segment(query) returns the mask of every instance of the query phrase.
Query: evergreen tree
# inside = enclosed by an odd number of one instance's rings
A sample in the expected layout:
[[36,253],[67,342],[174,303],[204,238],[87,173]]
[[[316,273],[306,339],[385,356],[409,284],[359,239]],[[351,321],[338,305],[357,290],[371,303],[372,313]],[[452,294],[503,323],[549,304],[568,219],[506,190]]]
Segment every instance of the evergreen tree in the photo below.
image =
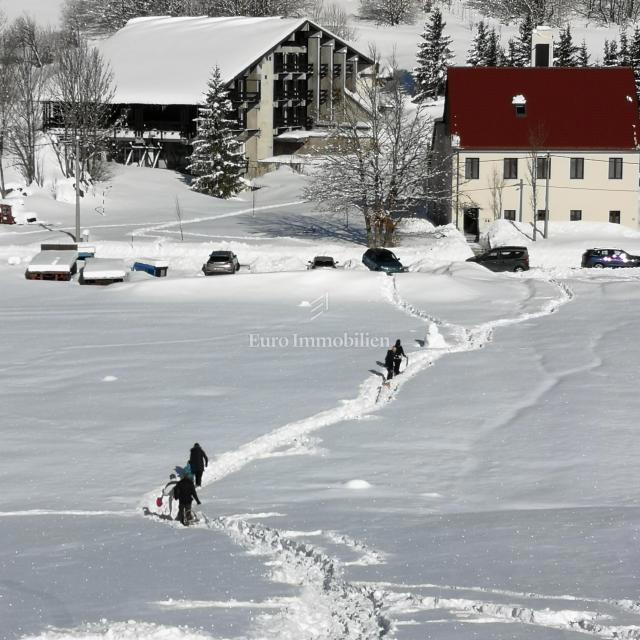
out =
[[620,46],[618,56],[618,64],[622,66],[631,66],[630,52],[629,47],[628,38],[626,30],[620,31]]
[[554,64],[558,67],[573,67],[577,66],[577,47],[574,46],[569,24],[565,29],[560,31],[560,37],[554,52],[555,61]]
[[634,71],[636,87],[636,91],[640,99],[640,27],[636,26],[633,33],[630,46],[630,64]]
[[507,49],[505,55],[505,66],[515,67],[520,66],[519,61],[518,44],[514,38],[509,38],[507,45]]
[[616,40],[609,41],[605,39],[604,47],[603,66],[618,66],[618,44]]
[[576,60],[577,66],[582,67],[589,67],[590,55],[587,48],[586,41],[587,40],[583,40],[581,46],[577,49]]
[[484,21],[480,21],[477,26],[477,30],[467,57],[467,63],[471,66],[484,66],[486,58],[487,36],[487,29]]
[[526,13],[519,26],[519,33],[515,42],[515,53],[513,66],[522,67],[527,67],[531,65],[532,55],[532,34],[534,26],[531,13]]
[[501,65],[505,57],[501,46],[500,45],[500,38],[493,27],[487,34],[487,40],[486,53],[484,62],[484,66],[492,67],[496,67]]
[[226,116],[232,109],[232,104],[221,78],[220,69],[216,66],[210,78],[204,104],[199,110],[199,116],[196,120],[198,127],[198,133],[193,145],[193,152],[189,159],[190,164],[187,168],[195,178],[191,188],[199,192],[222,198],[227,198],[242,189],[241,173],[246,165],[239,144],[232,131],[238,124]]
[[417,66],[414,72],[417,89],[416,101],[422,101],[428,98],[436,98],[444,92],[447,69],[453,58],[451,47],[451,38],[443,34],[446,24],[442,19],[442,15],[440,9],[434,9],[425,25],[425,29],[421,37],[422,41],[419,46],[417,57]]

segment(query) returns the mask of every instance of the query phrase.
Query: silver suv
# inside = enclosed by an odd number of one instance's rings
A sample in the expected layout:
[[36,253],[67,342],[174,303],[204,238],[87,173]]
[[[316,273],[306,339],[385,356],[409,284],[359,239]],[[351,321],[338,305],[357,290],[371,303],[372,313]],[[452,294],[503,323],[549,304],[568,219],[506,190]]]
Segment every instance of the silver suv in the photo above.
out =
[[219,274],[232,274],[237,272],[240,267],[236,254],[230,251],[213,251],[210,255],[206,263],[202,265],[202,270],[205,276]]

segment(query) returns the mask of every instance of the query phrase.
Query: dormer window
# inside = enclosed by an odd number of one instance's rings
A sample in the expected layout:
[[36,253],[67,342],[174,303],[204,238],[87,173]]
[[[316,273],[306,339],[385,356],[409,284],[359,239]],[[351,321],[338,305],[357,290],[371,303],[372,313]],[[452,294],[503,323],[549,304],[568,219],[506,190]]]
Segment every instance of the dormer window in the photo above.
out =
[[512,103],[514,107],[516,117],[522,118],[526,116],[526,98],[522,95],[517,95],[512,98]]

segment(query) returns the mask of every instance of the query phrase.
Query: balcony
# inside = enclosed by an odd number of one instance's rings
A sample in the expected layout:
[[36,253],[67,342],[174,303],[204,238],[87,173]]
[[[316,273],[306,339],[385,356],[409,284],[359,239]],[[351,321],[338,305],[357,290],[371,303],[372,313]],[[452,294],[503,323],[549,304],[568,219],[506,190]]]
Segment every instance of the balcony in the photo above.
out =
[[229,94],[229,98],[234,105],[238,105],[242,103],[246,103],[252,105],[259,104],[261,97],[260,91],[231,91]]

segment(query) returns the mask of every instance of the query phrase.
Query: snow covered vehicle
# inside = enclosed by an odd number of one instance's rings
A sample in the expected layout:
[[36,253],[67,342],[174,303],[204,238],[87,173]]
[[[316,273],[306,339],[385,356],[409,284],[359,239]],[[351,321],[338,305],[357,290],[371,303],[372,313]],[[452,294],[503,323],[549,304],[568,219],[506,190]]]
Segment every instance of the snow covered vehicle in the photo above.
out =
[[336,268],[337,264],[333,257],[327,256],[317,256],[313,258],[313,260],[308,262],[307,269]]

